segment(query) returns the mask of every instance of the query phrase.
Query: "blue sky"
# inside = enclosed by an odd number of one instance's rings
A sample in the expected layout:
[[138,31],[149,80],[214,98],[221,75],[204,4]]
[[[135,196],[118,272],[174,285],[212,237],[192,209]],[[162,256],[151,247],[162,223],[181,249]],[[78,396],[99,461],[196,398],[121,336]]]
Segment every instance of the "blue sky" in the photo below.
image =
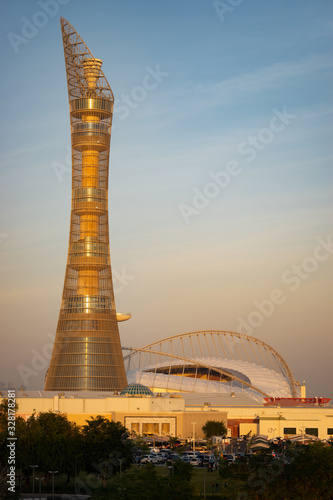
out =
[[[332,251],[329,241],[332,230],[332,58],[333,6],[329,0],[224,1],[229,6],[223,15],[219,7],[223,3],[203,0],[45,1],[2,1],[0,5],[2,89],[0,219],[1,312],[2,338],[0,380],[22,384],[22,367],[28,367],[27,386],[32,389],[42,387],[47,362],[46,349],[54,337],[59,312],[67,254],[71,188],[69,152],[70,138],[66,79],[59,16],[65,17],[76,29],[96,58],[103,59],[103,69],[118,102],[115,107],[110,160],[110,225],[111,255],[118,311],[132,312],[133,318],[119,327],[123,346],[141,346],[154,340],[189,331],[209,329],[244,331],[272,345],[289,364],[297,380],[306,380],[309,395],[333,397],[330,353],[332,349]],[[275,291],[280,290],[280,303],[271,302]]]

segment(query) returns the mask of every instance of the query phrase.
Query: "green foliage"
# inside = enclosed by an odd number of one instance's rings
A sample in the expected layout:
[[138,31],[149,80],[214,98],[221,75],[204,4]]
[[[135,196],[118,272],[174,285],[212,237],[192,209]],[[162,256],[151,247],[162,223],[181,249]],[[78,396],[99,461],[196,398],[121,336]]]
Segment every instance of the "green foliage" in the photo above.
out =
[[170,473],[173,475],[182,477],[185,481],[190,482],[191,479],[193,475],[193,466],[189,463],[183,462],[183,461],[179,459],[174,462],[172,469],[170,469]]
[[169,439],[169,444],[171,449],[173,450],[177,448],[178,438],[174,436],[170,436]]
[[150,450],[149,445],[140,437],[142,436],[135,436],[135,438],[133,441],[133,447],[134,445],[133,451],[136,452],[141,452],[142,455],[149,454]]
[[231,472],[231,468],[229,463],[225,458],[221,457],[219,460],[219,468],[218,466],[219,473],[223,478],[230,477],[231,477],[232,473]]
[[193,489],[190,483],[184,479],[181,475],[171,474],[162,478],[158,473],[158,468],[148,462],[146,465],[139,468],[132,468],[122,475],[122,478],[116,478],[108,488],[95,490],[92,495],[92,500],[117,500],[121,499],[126,500],[193,500]]
[[17,460],[25,466],[28,472],[29,465],[34,464],[39,466],[38,470],[45,473],[49,470],[56,470],[60,473],[70,473],[74,468],[75,457],[77,453],[79,435],[77,426],[73,423],[69,422],[66,415],[49,412],[36,414],[32,415],[27,421],[17,419],[16,428],[16,432],[18,445],[17,450]]
[[292,500],[302,498],[309,500],[332,500],[333,468],[333,447],[324,445],[320,443],[314,443],[306,446],[302,445],[291,446],[281,454],[278,458],[274,458],[270,453],[264,452],[253,455],[247,456],[232,465],[228,465],[225,460],[221,460],[219,472],[221,477],[243,485],[238,492],[242,496],[238,498],[262,500]]
[[166,500],[171,500],[169,499],[178,500],[193,500],[193,490],[194,492],[193,485],[189,482],[183,480],[182,476],[178,476],[174,475],[169,477],[167,483],[166,491],[167,495],[166,496]]
[[203,431],[206,437],[206,439],[210,439],[213,436],[225,436],[227,433],[227,429],[223,421],[220,421],[208,420],[202,428]]
[[285,464],[283,474],[268,486],[264,498],[270,498],[274,499],[283,498],[287,500],[294,498],[304,498],[314,500],[331,500],[333,496],[332,492],[333,478],[333,447],[324,445],[319,442],[304,446],[293,447],[288,459],[289,464]]
[[148,462],[145,466],[139,469],[133,470],[129,474],[125,476],[119,488],[123,494],[125,499],[132,500],[132,499],[143,500],[151,500],[160,499],[158,500],[166,499],[165,492],[165,479],[158,477],[156,467]]
[[[120,471],[120,463],[123,471],[129,467],[132,461],[132,455],[133,445],[126,428],[119,422],[113,422],[99,416],[88,420],[86,425],[81,429],[73,423],[69,422],[66,415],[50,412],[43,412],[32,416],[26,421],[21,418],[16,418],[16,427],[15,434],[17,438],[16,455],[16,464],[22,465],[24,476],[32,476],[31,464],[38,465],[38,472],[48,477],[48,470],[56,470],[60,473],[74,476],[74,471],[84,470],[101,478],[104,485],[107,478]],[[6,400],[0,404],[0,463],[3,467],[7,466],[7,411]]]
[[91,417],[82,428],[83,446],[83,452],[85,459],[85,470],[89,473],[97,474],[102,480],[105,486],[106,479],[120,471],[120,464],[123,472],[131,465],[134,446],[132,440],[129,439],[129,434],[126,428],[119,422],[110,421],[104,417],[98,416],[95,418]]
[[[151,464],[141,467],[130,467],[134,446],[125,427],[119,422],[114,422],[100,416],[90,419],[81,429],[69,421],[65,415],[49,412],[31,416],[27,421],[21,418],[16,418],[15,434],[17,438],[16,455],[16,464],[23,465],[23,474],[31,474],[30,464],[39,465],[38,472],[44,473],[50,470],[57,470],[61,473],[74,474],[74,467],[100,477],[104,486],[108,477],[109,488],[93,489],[93,499],[156,500],[192,500],[198,488],[193,477],[197,473],[190,464],[177,461],[168,469],[157,468]],[[289,445],[288,450],[277,449],[278,458],[274,458],[269,451],[247,456],[230,466],[224,458],[220,460],[221,491],[235,498],[263,500],[289,500],[301,498],[309,500],[331,500],[333,479],[333,447],[317,443],[306,445]],[[14,499],[15,495],[8,493],[7,476],[7,411],[6,400],[0,406],[0,485],[0,499]],[[206,435],[223,435],[226,431],[223,422],[208,421],[204,427]],[[120,463],[123,474],[119,477]]]
[[[8,422],[8,399],[3,399],[3,400],[0,404],[0,431],[7,430]],[[15,412],[18,408],[18,406],[16,402],[15,407]]]

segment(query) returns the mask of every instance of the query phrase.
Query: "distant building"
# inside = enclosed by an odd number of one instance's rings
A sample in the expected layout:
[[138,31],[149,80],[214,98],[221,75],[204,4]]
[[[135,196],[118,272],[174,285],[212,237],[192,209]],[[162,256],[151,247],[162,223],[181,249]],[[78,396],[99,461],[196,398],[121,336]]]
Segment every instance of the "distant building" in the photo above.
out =
[[[100,415],[111,420],[120,421],[131,433],[143,436],[174,436],[184,439],[192,439],[194,430],[196,440],[204,437],[202,426],[209,420],[223,421],[228,429],[228,437],[236,438],[246,435],[265,435],[270,439],[280,437],[284,438],[300,435],[311,435],[323,439],[333,438],[333,406],[305,405],[292,407],[266,406],[256,403],[249,397],[244,394],[237,394],[233,397],[229,394],[211,394],[207,393],[203,396],[193,393],[153,395],[136,392],[132,394],[128,392],[124,395],[93,391],[89,393],[80,392],[70,392],[62,393],[46,391],[18,391],[15,396],[19,407],[17,414],[26,419],[34,413],[53,411],[67,414],[68,419],[84,426],[86,419]],[[7,395],[2,393],[3,399]]]

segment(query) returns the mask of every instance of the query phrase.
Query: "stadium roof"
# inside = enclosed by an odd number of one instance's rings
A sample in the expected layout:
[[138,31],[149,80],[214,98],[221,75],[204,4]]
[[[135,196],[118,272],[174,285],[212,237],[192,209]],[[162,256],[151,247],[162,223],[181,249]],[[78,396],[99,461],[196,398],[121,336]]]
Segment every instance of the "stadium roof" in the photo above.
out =
[[129,382],[143,383],[155,392],[206,393],[224,394],[241,393],[246,395],[261,405],[264,397],[299,397],[299,388],[287,364],[280,354],[264,342],[253,337],[235,332],[221,331],[198,331],[178,335],[157,341],[142,348],[130,348],[131,353],[124,357]]

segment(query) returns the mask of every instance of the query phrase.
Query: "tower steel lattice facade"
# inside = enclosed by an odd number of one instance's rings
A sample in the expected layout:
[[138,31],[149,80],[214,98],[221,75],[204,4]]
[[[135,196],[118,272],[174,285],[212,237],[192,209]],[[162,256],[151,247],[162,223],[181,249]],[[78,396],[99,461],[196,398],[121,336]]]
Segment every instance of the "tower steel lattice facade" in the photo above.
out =
[[[110,139],[114,99],[112,91],[101,69],[102,61],[94,57],[76,31],[65,19],[61,18],[61,23],[68,89],[71,130],[72,156],[72,204],[68,256],[60,314],[50,366],[46,376],[45,390],[59,390],[108,391],[119,390],[125,387],[127,383],[119,335],[113,288],[110,260],[108,218],[108,180]],[[119,322],[130,316],[118,315]]]

